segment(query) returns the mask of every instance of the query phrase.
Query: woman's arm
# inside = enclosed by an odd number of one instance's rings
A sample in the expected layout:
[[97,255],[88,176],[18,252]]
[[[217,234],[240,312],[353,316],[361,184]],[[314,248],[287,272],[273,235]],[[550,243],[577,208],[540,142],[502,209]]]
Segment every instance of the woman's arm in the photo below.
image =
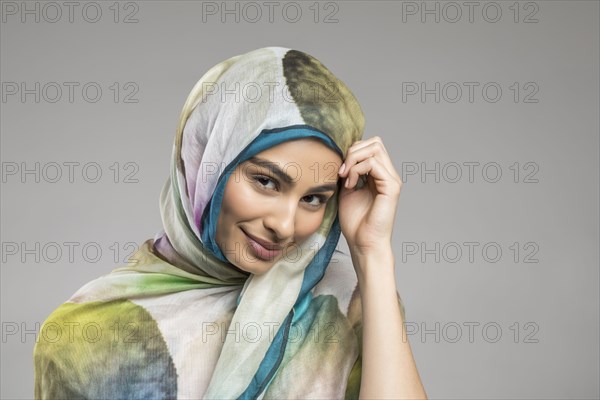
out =
[[[362,368],[360,398],[424,399],[426,395],[418,374],[404,327],[395,283],[394,260],[391,243],[392,234],[402,182],[380,137],[357,141],[351,145],[338,172],[344,183],[339,199],[339,213],[342,232],[347,240],[358,279],[361,296],[363,327]],[[357,185],[362,177],[366,177],[363,185]]]
[[397,295],[394,270],[394,257],[391,247],[387,246],[379,251],[363,256],[353,255],[353,262],[358,264],[358,278],[363,314],[363,334],[362,373],[359,399],[428,399],[420,379],[404,327]]

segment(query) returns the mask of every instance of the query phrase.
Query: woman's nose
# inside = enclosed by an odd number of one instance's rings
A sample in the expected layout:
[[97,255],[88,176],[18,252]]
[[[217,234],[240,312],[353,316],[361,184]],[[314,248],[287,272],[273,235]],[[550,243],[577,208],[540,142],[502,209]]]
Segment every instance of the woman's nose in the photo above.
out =
[[264,219],[264,224],[266,228],[274,232],[278,241],[286,241],[293,237],[295,228],[295,218],[297,206],[293,201],[282,201],[272,207],[268,215]]

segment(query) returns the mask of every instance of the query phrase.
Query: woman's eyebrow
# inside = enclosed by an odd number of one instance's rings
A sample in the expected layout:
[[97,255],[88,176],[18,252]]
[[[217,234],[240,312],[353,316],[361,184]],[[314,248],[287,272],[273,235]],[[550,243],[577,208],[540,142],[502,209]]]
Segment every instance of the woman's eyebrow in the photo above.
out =
[[[247,161],[258,166],[266,168],[287,184],[293,185],[294,179],[286,173],[279,167],[277,163],[272,162],[255,156],[251,157]],[[311,191],[316,192],[320,192],[337,191],[337,184],[333,183],[312,188]]]

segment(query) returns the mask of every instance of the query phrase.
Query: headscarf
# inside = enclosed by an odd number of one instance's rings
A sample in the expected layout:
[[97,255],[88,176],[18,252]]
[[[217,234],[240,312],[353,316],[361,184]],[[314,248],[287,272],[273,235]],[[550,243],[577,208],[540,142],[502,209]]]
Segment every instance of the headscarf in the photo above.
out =
[[343,157],[353,142],[362,138],[365,121],[360,107],[352,92],[317,59],[301,51],[278,47],[266,47],[227,59],[208,70],[191,90],[182,110],[172,150],[171,172],[159,198],[163,229],[141,245],[128,264],[86,284],[51,314],[41,327],[34,353],[36,398],[172,399],[357,398],[360,383],[361,311],[357,281],[349,255],[336,249],[341,232],[337,214],[337,193],[328,201],[321,225],[314,234],[298,246],[296,256],[279,258],[266,273],[254,276],[231,265],[216,242],[216,227],[226,184],[236,166],[260,152],[281,143],[302,138],[316,138]]

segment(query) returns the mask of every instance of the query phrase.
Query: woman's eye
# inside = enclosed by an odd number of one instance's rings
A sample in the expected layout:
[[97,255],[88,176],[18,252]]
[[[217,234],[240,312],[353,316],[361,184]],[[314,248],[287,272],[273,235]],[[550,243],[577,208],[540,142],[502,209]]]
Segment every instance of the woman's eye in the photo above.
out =
[[253,178],[262,186],[265,187],[267,187],[268,183],[273,183],[275,187],[273,188],[276,188],[275,182],[271,179],[265,176],[259,175],[258,175]]
[[308,202],[311,206],[318,207],[319,207],[325,203],[326,203],[327,199],[326,200],[325,196],[315,195],[310,195],[305,197],[306,198],[311,198],[318,201],[317,203],[312,202]]

